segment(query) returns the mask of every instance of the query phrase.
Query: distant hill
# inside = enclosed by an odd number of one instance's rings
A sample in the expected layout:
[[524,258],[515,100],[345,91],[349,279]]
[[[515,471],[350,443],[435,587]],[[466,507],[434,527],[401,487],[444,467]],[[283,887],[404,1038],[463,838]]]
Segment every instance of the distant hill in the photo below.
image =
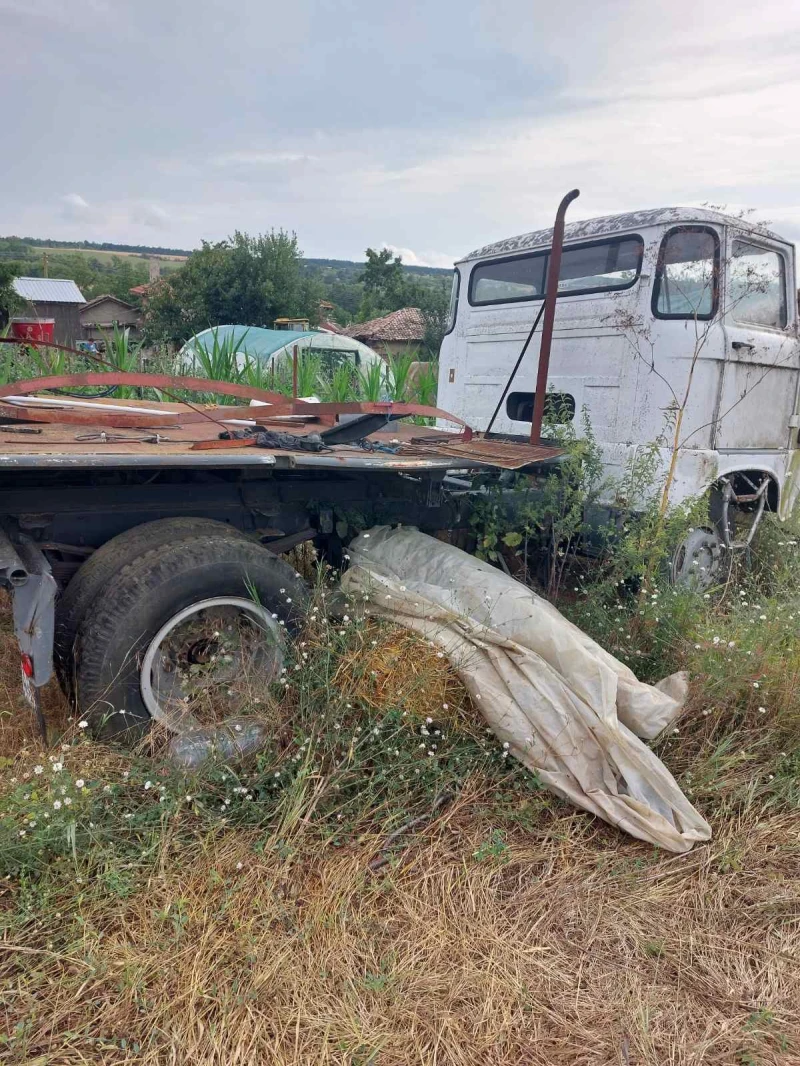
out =
[[[10,236],[0,238],[0,259],[25,259],[31,256],[30,249],[69,251],[150,257],[168,257],[172,259],[186,259],[193,250],[156,246],[117,244],[111,242],[63,241],[46,238],[38,238]],[[312,272],[352,280],[363,270],[365,263],[356,261],[305,257],[302,261],[304,267]],[[403,264],[408,273],[424,277],[449,277],[453,271],[447,269]]]
[[102,251],[120,254],[128,254],[187,257],[191,254],[190,250],[151,246],[144,246],[121,244],[116,244],[109,242],[72,241],[61,241],[52,239],[9,236],[0,240],[7,242],[16,242],[20,245],[26,245],[31,247],[73,250]]
[[[365,266],[365,261],[355,261],[313,258],[305,258],[301,261],[308,267],[321,269],[328,268],[335,272],[347,273],[349,270],[358,273],[362,272]],[[432,277],[445,277],[449,278],[452,274],[452,269],[403,264],[404,270],[411,274]]]
[[[161,276],[181,270],[192,250],[155,246],[116,244],[111,242],[67,241],[12,236],[0,238],[0,261],[11,265],[17,275],[38,277],[45,276],[73,279],[88,300],[107,292],[124,300],[132,300],[131,289],[149,282],[150,260],[157,259]],[[322,298],[333,305],[327,314],[342,324],[351,321],[362,311],[364,287],[361,279],[366,263],[347,260],[316,258],[301,258],[299,264],[318,300]],[[404,271],[409,277],[409,299],[447,305],[451,271],[437,268],[404,265]]]

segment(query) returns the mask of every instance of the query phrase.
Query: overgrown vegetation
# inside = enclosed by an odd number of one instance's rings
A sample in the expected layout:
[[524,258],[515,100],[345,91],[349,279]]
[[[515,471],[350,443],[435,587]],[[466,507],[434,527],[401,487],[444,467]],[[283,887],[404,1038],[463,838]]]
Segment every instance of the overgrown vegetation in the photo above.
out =
[[[44,749],[19,702],[10,633],[0,727],[1,986],[6,990],[0,1046],[9,1062],[195,1063],[542,1063],[790,1063],[799,1056],[800,1024],[795,977],[800,909],[800,564],[798,527],[765,519],[753,552],[708,590],[671,586],[663,559],[707,509],[707,501],[665,512],[655,445],[642,450],[615,484],[605,476],[590,424],[550,410],[548,432],[565,449],[561,466],[534,485],[519,474],[487,480],[470,520],[480,553],[546,592],[570,618],[648,681],[685,668],[692,682],[684,714],[655,747],[713,829],[713,841],[680,858],[668,857],[571,809],[540,789],[536,778],[509,760],[439,652],[408,632],[365,620],[353,601],[332,607],[323,573],[307,625],[277,683],[253,687],[247,710],[270,724],[270,745],[249,763],[180,773],[155,749],[130,755],[91,743],[54,691],[47,707],[54,745]],[[405,356],[358,376],[346,363],[324,376],[313,354],[300,359],[298,390],[338,399],[406,394],[412,386]],[[291,362],[272,367],[235,359],[239,344],[214,343],[199,361],[202,373],[291,392]],[[109,363],[135,359],[126,335],[108,338]],[[638,504],[613,521],[603,510],[608,498]],[[414,379],[417,398],[435,389],[435,377]]]
[[[214,332],[195,346],[192,360],[183,360],[164,347],[155,354],[147,352],[142,341],[132,341],[129,330],[116,327],[103,337],[104,349],[102,356],[74,355],[57,349],[39,348],[32,345],[0,345],[0,384],[28,377],[94,371],[157,371],[243,384],[292,396],[294,384],[292,358],[286,356],[265,362],[247,354],[247,329],[224,335]],[[411,376],[412,364],[423,354],[412,351],[374,362],[364,369],[357,367],[341,353],[342,361],[324,359],[312,349],[301,349],[298,359],[297,387],[299,396],[316,396],[325,401],[383,400],[389,399],[435,405],[439,366],[434,362],[424,363],[419,374]],[[156,400],[164,398],[160,390],[118,385],[112,393],[119,399],[135,395]],[[237,399],[207,393],[208,402],[237,403]],[[174,398],[198,396],[176,388],[169,395]],[[78,392],[97,396],[98,388],[88,387]]]
[[609,647],[653,679],[658,670],[687,667],[693,680],[685,716],[657,747],[691,799],[714,825],[714,839],[688,856],[671,859],[571,809],[540,789],[536,778],[506,758],[444,659],[413,633],[363,619],[353,601],[332,606],[325,580],[318,583],[307,626],[278,682],[251,690],[251,711],[271,724],[271,744],[251,763],[186,774],[146,752],[131,756],[93,743],[52,692],[47,709],[55,743],[47,750],[36,740],[32,721],[15,707],[17,679],[8,665],[0,729],[0,851],[5,949],[0,960],[6,990],[2,1043],[8,1061],[163,1062],[381,1062],[530,1063],[613,1062],[624,1046],[630,1062],[784,1063],[794,1060],[800,1035],[796,994],[800,685],[800,571],[797,533],[770,521],[742,584],[707,593],[670,590],[660,584],[609,599],[606,584],[585,573],[560,591],[562,605]]

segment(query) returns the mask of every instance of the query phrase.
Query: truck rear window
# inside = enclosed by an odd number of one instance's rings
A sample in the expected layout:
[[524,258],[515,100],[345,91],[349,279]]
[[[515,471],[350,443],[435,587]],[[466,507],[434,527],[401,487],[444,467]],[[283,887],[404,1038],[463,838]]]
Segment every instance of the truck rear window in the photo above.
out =
[[[628,236],[564,247],[559,278],[559,295],[573,295],[629,288],[636,282],[640,273],[644,242],[637,236]],[[495,260],[477,265],[470,276],[469,301],[472,306],[506,303],[544,298],[550,251],[545,251],[522,256]]]

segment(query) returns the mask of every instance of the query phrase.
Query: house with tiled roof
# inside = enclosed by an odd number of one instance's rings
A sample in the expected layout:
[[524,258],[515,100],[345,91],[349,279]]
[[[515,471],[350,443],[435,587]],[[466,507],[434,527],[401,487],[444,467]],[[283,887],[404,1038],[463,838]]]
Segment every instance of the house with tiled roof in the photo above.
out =
[[375,350],[387,354],[398,354],[421,349],[425,340],[426,328],[424,316],[419,308],[409,307],[395,311],[385,316],[349,326],[344,332]]

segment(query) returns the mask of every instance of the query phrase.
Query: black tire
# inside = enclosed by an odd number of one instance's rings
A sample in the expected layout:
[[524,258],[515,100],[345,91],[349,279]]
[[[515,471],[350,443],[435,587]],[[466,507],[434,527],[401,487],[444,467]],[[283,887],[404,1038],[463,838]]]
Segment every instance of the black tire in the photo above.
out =
[[69,696],[73,690],[76,665],[79,654],[77,637],[84,620],[109,580],[126,565],[146,552],[156,548],[192,537],[217,534],[244,537],[240,531],[217,520],[194,517],[161,519],[135,526],[105,543],[86,560],[69,583],[57,603],[54,640],[54,665],[63,690]]
[[110,581],[79,632],[78,641],[81,651],[76,674],[77,707],[98,737],[131,743],[141,739],[149,726],[150,718],[140,690],[139,659],[159,629],[180,610],[206,598],[226,595],[253,598],[283,622],[290,636],[300,630],[308,597],[308,589],[287,564],[260,545],[221,532],[155,548],[129,563]]

